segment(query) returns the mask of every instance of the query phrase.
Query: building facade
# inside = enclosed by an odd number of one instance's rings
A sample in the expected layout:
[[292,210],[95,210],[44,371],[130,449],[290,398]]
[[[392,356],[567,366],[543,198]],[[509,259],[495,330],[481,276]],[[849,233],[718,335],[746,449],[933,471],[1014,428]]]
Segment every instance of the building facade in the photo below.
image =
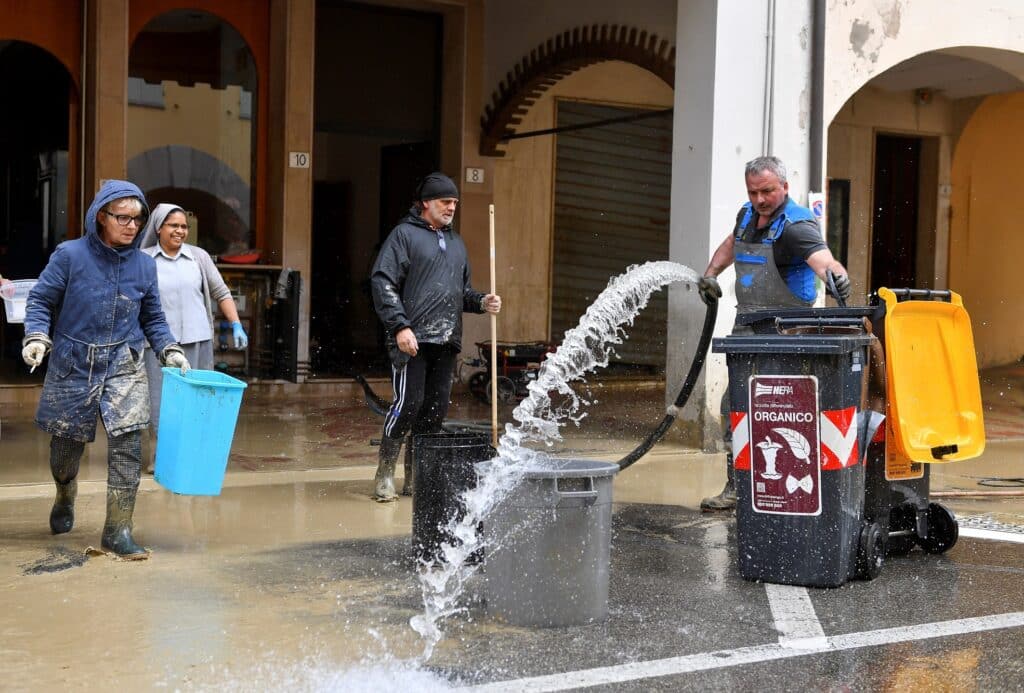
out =
[[[1011,291],[1019,240],[1012,223],[1019,127],[1024,117],[1024,8],[1012,0],[949,0],[939,17],[930,0],[635,0],[386,0],[355,3],[340,0],[0,0],[0,83],[11,98],[0,119],[0,274],[15,278],[35,277],[56,244],[81,233],[81,215],[102,179],[128,177],[141,185],[152,203],[175,202],[192,211],[198,242],[218,256],[257,339],[245,358],[225,355],[226,366],[251,376],[305,380],[374,373],[383,367],[382,335],[372,311],[366,279],[378,245],[407,207],[415,178],[439,167],[457,179],[462,189],[458,226],[467,242],[478,288],[489,285],[488,205],[496,206],[496,282],[506,303],[498,325],[502,341],[556,341],[609,279],[637,261],[671,258],[701,272],[745,199],[742,164],[767,152],[787,161],[793,198],[807,205],[810,193],[826,194],[828,243],[850,269],[857,302],[881,285],[951,288],[962,294],[973,317],[980,366],[1014,362],[1024,353],[1024,332]],[[692,287],[679,285],[654,301],[619,354],[629,366],[666,375],[670,397],[686,368],[704,313]],[[725,363],[714,355],[677,431],[695,445],[714,449],[718,437],[717,406],[726,381]],[[466,349],[489,336],[487,319],[467,318]],[[729,275],[716,332],[726,334],[733,321]],[[5,326],[3,361],[16,362],[17,329]]]

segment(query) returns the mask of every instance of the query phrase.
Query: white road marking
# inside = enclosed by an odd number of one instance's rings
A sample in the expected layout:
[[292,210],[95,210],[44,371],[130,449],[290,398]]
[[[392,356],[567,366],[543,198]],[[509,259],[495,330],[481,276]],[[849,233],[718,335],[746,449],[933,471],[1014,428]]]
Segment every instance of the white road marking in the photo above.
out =
[[764,583],[776,629],[779,633],[779,644],[785,647],[800,649],[815,649],[827,646],[827,641],[806,588],[802,587]]
[[971,528],[959,528],[959,537],[966,537],[1002,541],[1006,541],[1016,543],[1024,543],[1024,534],[1019,534],[1001,531]]
[[533,691],[556,691],[654,678],[817,654],[1010,628],[1024,627],[1024,611],[900,627],[826,637],[824,647],[801,649],[795,649],[774,643],[643,662],[638,662],[544,676],[533,677],[482,685],[465,689],[486,693]]

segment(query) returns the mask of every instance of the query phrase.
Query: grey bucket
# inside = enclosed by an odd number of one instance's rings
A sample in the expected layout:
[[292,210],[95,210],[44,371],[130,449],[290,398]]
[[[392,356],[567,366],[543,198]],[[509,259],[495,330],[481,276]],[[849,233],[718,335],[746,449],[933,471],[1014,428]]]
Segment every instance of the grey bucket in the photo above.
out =
[[613,475],[620,469],[617,464],[581,459],[552,459],[550,468],[529,469],[515,487],[488,516],[484,529],[488,550],[485,560],[485,594],[488,614],[513,625],[532,626],[571,626],[600,622],[607,619],[610,549],[612,488]]

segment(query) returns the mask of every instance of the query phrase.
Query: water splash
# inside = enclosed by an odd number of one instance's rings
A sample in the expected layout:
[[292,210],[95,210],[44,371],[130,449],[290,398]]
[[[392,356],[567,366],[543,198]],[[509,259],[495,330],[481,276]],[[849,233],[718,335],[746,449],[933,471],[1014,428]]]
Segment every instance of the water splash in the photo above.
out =
[[659,261],[631,267],[623,274],[613,278],[582,317],[577,327],[566,332],[562,344],[542,362],[536,379],[528,385],[528,395],[512,412],[517,425],[507,424],[498,446],[498,458],[479,478],[477,486],[463,494],[465,516],[452,520],[446,530],[455,540],[441,547],[442,561],[423,564],[420,569],[420,583],[425,612],[412,618],[409,625],[424,638],[425,646],[419,662],[428,660],[443,635],[442,626],[444,620],[466,609],[459,603],[467,583],[479,566],[466,564],[468,557],[485,545],[485,539],[477,534],[477,526],[514,487],[528,469],[544,464],[544,453],[524,446],[530,443],[541,443],[549,447],[562,439],[560,429],[570,421],[578,423],[585,414],[582,410],[587,403],[569,385],[591,371],[607,366],[616,346],[627,338],[625,329],[646,305],[652,293],[670,283],[681,281],[697,282],[700,276],[690,268],[669,261]]
[[[311,655],[295,662],[286,657],[278,658],[269,652],[262,660],[240,668],[228,667],[210,672],[208,685],[202,681],[194,682],[190,688],[228,693],[244,693],[254,690],[286,690],[298,693],[348,693],[352,691],[373,691],[377,693],[407,693],[412,690],[421,693],[438,693],[451,690],[459,684],[418,666],[418,662],[387,657],[365,658],[354,666],[338,665],[325,656]],[[175,687],[179,683],[172,678],[168,681],[158,683],[158,687]]]

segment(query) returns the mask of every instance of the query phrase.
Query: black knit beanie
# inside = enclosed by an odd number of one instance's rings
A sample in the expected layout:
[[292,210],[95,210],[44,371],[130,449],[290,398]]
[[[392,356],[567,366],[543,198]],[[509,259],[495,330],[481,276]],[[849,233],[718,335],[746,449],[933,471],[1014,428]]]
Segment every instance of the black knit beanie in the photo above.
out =
[[417,188],[416,195],[416,199],[420,201],[426,201],[444,198],[459,198],[458,188],[451,178],[439,172],[435,172],[426,176],[420,183]]

